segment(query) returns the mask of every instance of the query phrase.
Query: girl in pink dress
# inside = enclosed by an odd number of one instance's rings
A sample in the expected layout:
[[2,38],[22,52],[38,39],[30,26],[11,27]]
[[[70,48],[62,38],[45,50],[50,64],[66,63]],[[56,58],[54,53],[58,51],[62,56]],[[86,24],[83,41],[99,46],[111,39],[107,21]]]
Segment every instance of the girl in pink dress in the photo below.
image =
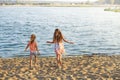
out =
[[36,63],[36,59],[37,61],[36,56],[36,50],[39,54],[38,46],[37,48],[37,42],[35,41],[36,37],[35,34],[32,34],[30,38],[30,40],[27,45],[25,49],[25,52],[29,46],[30,52],[30,68],[32,65],[32,56],[36,57],[35,58],[35,65]]
[[65,51],[63,43],[63,41],[68,43],[72,44],[74,43],[66,40],[65,40],[60,30],[59,29],[55,29],[55,31],[53,37],[53,41],[47,41],[47,43],[54,43],[55,45],[54,49],[56,54],[56,58],[58,67],[61,66],[62,68],[62,62],[61,57],[62,59],[62,53],[66,52]]

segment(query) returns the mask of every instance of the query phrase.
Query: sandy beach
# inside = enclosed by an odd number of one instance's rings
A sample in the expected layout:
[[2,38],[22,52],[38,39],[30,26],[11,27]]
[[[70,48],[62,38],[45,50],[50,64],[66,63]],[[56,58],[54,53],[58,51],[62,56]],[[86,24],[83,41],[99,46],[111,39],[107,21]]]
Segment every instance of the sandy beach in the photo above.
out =
[[108,55],[90,55],[92,56],[86,55],[82,55],[84,56],[76,56],[68,57],[70,56],[63,57],[63,68],[58,68],[56,65],[56,58],[54,57],[38,57],[37,63],[34,67],[34,64],[31,69],[29,66],[29,57],[11,58],[8,59],[0,58],[0,80],[120,80],[120,55],[106,56]]

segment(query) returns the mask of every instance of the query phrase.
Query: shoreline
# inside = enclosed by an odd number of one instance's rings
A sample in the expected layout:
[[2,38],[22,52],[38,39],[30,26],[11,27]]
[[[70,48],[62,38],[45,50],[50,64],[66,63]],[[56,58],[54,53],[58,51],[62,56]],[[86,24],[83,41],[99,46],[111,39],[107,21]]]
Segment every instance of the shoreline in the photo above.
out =
[[56,58],[54,57],[37,57],[37,64],[35,65],[34,66],[34,62],[32,68],[29,68],[29,57],[23,57],[7,59],[0,58],[0,80],[15,80],[19,79],[28,80],[63,80],[81,80],[79,79],[86,80],[97,80],[95,79],[104,80],[119,80],[120,78],[119,73],[120,75],[120,55],[113,56],[115,55],[110,56],[104,55],[105,56],[99,55],[93,54],[95,55],[90,56],[84,55],[85,56],[68,57],[64,57],[62,58],[63,66],[62,68],[58,68],[56,64]]
[[[112,54],[102,53],[94,53],[90,54],[81,54],[77,55],[79,54],[74,55],[70,55],[62,54],[62,57],[66,58],[69,57],[77,57],[86,56],[90,57],[95,56],[120,56],[120,53],[116,54],[110,53]],[[6,59],[19,58],[29,57],[29,53],[28,55],[18,55],[14,56],[4,57],[0,56],[0,59]],[[37,57],[44,58],[51,57],[55,58],[57,56],[55,55],[51,56],[47,55],[49,56],[38,55],[37,53]]]

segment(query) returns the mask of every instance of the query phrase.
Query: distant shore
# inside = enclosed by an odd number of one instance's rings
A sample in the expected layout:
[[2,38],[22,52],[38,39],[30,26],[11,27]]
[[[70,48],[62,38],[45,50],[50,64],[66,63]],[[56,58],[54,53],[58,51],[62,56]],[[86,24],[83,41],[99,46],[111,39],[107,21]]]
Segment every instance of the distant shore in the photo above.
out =
[[119,73],[120,75],[120,55],[110,55],[112,56],[104,55],[99,55],[95,54],[90,56],[88,55],[79,56],[69,57],[63,57],[63,66],[62,68],[58,68],[56,65],[56,58],[54,57],[39,57],[38,56],[37,65],[33,65],[33,66],[31,69],[29,66],[29,57],[22,57],[10,58],[6,59],[0,58],[0,80],[15,80],[19,79],[26,80],[98,80],[96,79],[103,80],[119,80],[120,78]]
[[8,5],[2,4],[4,5],[0,5],[0,7],[13,6],[20,7],[24,6],[31,7],[31,6],[36,7],[34,6],[41,7],[112,7],[116,6],[120,7],[120,5],[89,5],[91,4],[87,5],[85,4],[79,5],[75,5],[63,4],[64,5],[59,4],[45,5],[40,5],[26,4],[22,5],[20,4]]

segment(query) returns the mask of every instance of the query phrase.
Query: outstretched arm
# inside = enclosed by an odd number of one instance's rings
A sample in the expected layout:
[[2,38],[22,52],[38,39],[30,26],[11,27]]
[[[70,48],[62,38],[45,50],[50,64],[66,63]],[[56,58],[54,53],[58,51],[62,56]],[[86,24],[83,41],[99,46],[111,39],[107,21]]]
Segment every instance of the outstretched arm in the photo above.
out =
[[71,43],[69,44],[74,44],[74,43],[63,38],[64,42]]
[[29,46],[29,45],[28,43],[24,51],[26,51]]

